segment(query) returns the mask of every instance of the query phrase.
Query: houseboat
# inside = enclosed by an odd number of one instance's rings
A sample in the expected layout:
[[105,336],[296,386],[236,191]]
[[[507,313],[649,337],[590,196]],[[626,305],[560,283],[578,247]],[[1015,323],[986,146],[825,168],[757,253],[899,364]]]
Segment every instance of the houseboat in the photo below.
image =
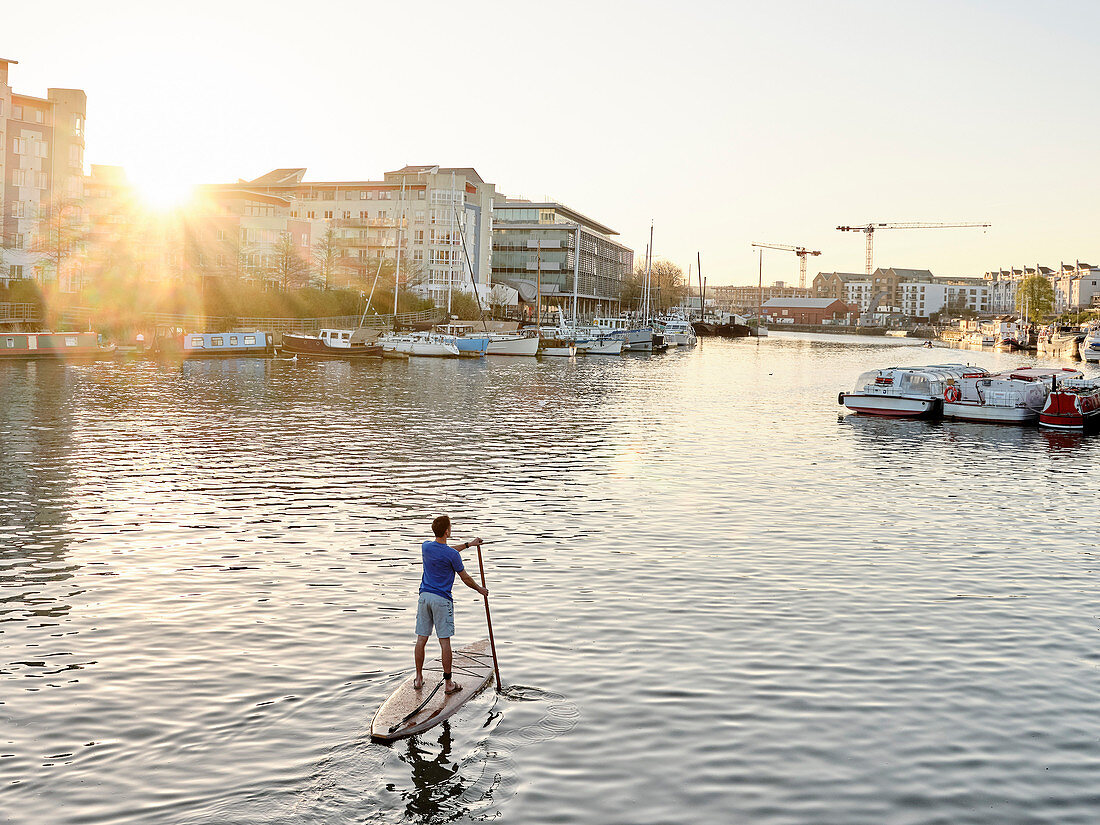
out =
[[355,360],[369,358],[381,358],[383,354],[383,347],[375,341],[379,331],[366,329],[349,330],[345,329],[323,329],[316,335],[312,335],[284,333],[279,351],[284,355],[297,356],[312,358],[331,358],[349,360]]
[[1071,368],[1057,368],[1051,369],[1024,367],[1017,370],[978,377],[968,377],[950,381],[944,391],[943,414],[945,418],[994,423],[1027,424],[1036,422],[1050,392],[1065,380],[1083,378],[1082,372]]
[[30,359],[87,358],[113,354],[114,346],[100,346],[97,333],[91,332],[67,332],[61,333],[41,332],[0,333],[0,359]]
[[156,338],[153,345],[153,354],[164,357],[180,357],[187,359],[256,357],[271,357],[275,351],[273,334],[259,331],[211,333],[188,333],[181,335]]
[[1039,422],[1041,426],[1055,429],[1080,431],[1100,425],[1100,379],[1070,379],[1064,381],[1049,394],[1039,416]]
[[939,415],[942,410],[944,392],[951,383],[967,378],[976,378],[989,375],[983,368],[960,364],[906,367],[893,367],[865,372],[858,378],[854,392],[838,394],[838,403],[859,414],[899,417],[930,417]]

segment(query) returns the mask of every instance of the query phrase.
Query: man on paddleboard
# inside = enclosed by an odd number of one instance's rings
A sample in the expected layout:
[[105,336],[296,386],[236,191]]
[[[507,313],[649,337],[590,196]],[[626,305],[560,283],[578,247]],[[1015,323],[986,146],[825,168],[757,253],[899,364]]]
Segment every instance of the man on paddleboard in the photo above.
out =
[[489,591],[477,584],[465,570],[459,551],[482,544],[482,538],[475,538],[455,548],[447,546],[451,525],[449,517],[444,515],[433,520],[432,525],[435,540],[422,543],[423,572],[419,595],[416,624],[417,639],[414,657],[416,672],[414,688],[418,690],[424,686],[423,671],[426,645],[434,627],[441,649],[441,657],[446,694],[460,691],[463,687],[452,680],[452,659],[451,638],[454,634],[454,612],[451,592],[456,572],[468,587],[485,596]]

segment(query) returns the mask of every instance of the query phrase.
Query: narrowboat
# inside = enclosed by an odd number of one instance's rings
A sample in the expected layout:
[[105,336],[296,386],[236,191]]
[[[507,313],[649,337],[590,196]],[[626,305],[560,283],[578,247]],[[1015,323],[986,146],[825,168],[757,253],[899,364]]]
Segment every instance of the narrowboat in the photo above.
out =
[[899,417],[925,417],[938,415],[942,410],[944,392],[950,383],[961,379],[987,376],[989,372],[981,368],[957,364],[906,367],[893,367],[865,372],[858,378],[854,392],[838,394],[838,403],[859,414]]
[[284,333],[279,350],[282,355],[300,356],[312,358],[331,358],[347,360],[355,360],[369,358],[381,358],[383,354],[383,346],[375,342],[378,330],[361,329],[353,330],[323,329],[316,335],[311,335]]
[[264,358],[271,357],[275,351],[273,334],[260,331],[235,331],[237,332],[201,333],[186,333],[182,335],[157,338],[152,351],[157,355],[171,358],[196,359],[258,357]]
[[1062,430],[1082,430],[1100,425],[1100,379],[1076,380],[1071,379],[1062,382],[1058,387],[1050,392],[1039,416],[1040,426]]
[[67,332],[61,333],[41,332],[0,333],[0,359],[29,359],[86,358],[113,354],[114,346],[100,346],[97,333],[91,332]]

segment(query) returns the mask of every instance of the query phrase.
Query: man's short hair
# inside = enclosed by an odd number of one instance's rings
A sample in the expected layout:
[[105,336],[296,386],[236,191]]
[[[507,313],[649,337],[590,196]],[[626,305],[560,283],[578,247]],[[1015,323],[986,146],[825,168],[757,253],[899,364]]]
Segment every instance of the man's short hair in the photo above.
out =
[[444,514],[434,519],[432,523],[432,528],[433,532],[436,537],[443,537],[451,526],[450,518]]

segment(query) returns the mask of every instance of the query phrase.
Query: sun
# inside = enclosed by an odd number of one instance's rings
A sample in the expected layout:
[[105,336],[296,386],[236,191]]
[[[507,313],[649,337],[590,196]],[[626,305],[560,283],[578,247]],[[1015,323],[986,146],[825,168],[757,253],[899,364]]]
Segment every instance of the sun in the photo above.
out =
[[185,179],[177,170],[168,167],[160,166],[156,168],[136,167],[128,170],[127,176],[136,194],[149,210],[160,212],[168,212],[184,205],[194,197],[195,183]]

